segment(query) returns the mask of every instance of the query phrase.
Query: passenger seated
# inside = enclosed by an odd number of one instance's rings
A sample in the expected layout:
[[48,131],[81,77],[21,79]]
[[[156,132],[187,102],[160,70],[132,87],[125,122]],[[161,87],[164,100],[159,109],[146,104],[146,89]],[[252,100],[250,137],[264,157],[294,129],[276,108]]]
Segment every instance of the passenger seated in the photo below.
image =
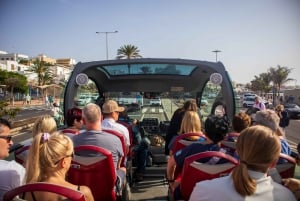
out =
[[[208,144],[193,143],[185,148],[178,151],[171,156],[168,161],[167,168],[167,177],[171,189],[174,193],[174,197],[178,199],[180,198],[180,191],[178,187],[180,183],[180,180],[174,177],[175,168],[181,171],[183,167],[185,158],[191,155],[207,151],[218,151],[225,152],[227,151],[220,148],[221,142],[224,138],[228,132],[229,124],[228,120],[226,116],[219,116],[211,115],[206,118],[205,124],[205,132],[207,143]],[[200,162],[212,164],[227,162],[214,157],[209,159],[205,158],[205,160]]]
[[[56,131],[57,131],[57,125],[55,120],[52,116],[48,115],[46,115],[39,117],[34,123],[34,124],[32,128],[32,137],[34,138],[37,134],[42,133],[47,133],[51,134]],[[18,153],[18,149],[15,153],[15,157],[17,161],[24,165],[26,164],[24,163],[28,154],[28,150],[32,143],[32,141],[25,141],[23,148],[23,151],[19,152]]]
[[240,112],[236,114],[235,114],[232,120],[232,127],[233,131],[228,134],[222,142],[221,148],[222,147],[224,148],[232,155],[236,154],[235,153],[235,146],[237,139],[240,134],[240,132],[251,125],[251,117],[244,112]]
[[[33,142],[29,150],[29,154],[26,163],[26,183],[44,182],[51,183],[67,187],[76,190],[80,191],[84,194],[87,201],[92,201],[94,200],[93,196],[89,187],[85,186],[77,186],[65,180],[66,176],[71,164],[72,158],[74,155],[74,151],[73,144],[70,138],[64,135],[59,133],[55,133],[51,135],[51,137],[49,133],[39,133],[33,138]],[[26,193],[23,198],[30,201],[41,200],[62,200],[67,199],[59,195],[46,192],[34,192],[30,193]]]
[[167,131],[165,143],[165,154],[168,155],[169,155],[169,144],[174,136],[177,136],[178,132],[179,132],[183,116],[186,111],[198,111],[198,108],[195,100],[187,100],[182,107],[179,108],[174,112],[170,122],[170,124]]
[[235,115],[234,116],[232,120],[232,127],[233,131],[229,133],[225,139],[226,140],[236,142],[237,140],[238,135],[239,137],[240,132],[246,128],[248,128],[251,124],[251,117],[244,112],[240,112]]
[[[197,133],[202,134],[201,127],[201,122],[198,113],[194,111],[186,111],[184,114],[181,124],[179,132],[179,135],[181,134],[190,133]],[[185,139],[185,140],[192,141],[205,141],[205,139],[204,137],[200,137],[195,135]],[[172,151],[174,146],[174,142],[176,138],[178,135],[177,135],[173,137],[169,145],[169,150],[170,155],[172,155]]]
[[137,144],[134,148],[134,160],[136,164],[136,169],[134,174],[135,178],[135,181],[141,181],[143,180],[143,176],[146,170],[147,162],[150,153],[149,151],[150,141],[146,135],[145,131],[143,128],[139,128],[137,136],[139,136],[138,139]]
[[[106,149],[112,152],[112,155],[117,174],[123,185],[125,182],[126,168],[122,167],[121,166],[122,157],[124,157],[124,153],[122,147],[120,139],[116,136],[102,131],[101,122],[102,117],[101,116],[101,110],[99,106],[93,103],[89,103],[83,108],[82,113],[83,122],[85,126],[86,131],[84,131],[72,137],[75,147],[82,145],[93,145],[101,147]],[[84,156],[92,156],[96,153],[85,152],[83,153],[75,153]]]
[[268,170],[275,165],[280,153],[280,141],[275,132],[268,128],[263,126],[252,126],[242,131],[237,141],[237,151],[240,157],[240,163],[229,176],[227,176],[211,180],[202,181],[196,184],[190,197],[190,201],[201,201],[208,200],[212,201],[227,200],[233,200],[238,201],[251,200],[255,201],[259,200],[278,201],[287,200],[292,201],[296,200],[292,192],[280,184],[274,182],[270,176],[267,176]]
[[[117,102],[113,100],[109,100],[105,102],[102,107],[103,118],[102,125],[102,129],[113,130],[114,130],[124,135],[125,137],[126,144],[127,148],[127,153],[128,151],[130,144],[130,138],[128,129],[123,125],[117,122],[119,118],[119,113],[124,111],[126,109],[123,107],[119,107]],[[125,153],[126,156],[128,154],[126,153]]]
[[25,171],[24,167],[13,160],[11,161],[3,160],[6,159],[9,155],[9,150],[12,145],[13,145],[12,136],[10,133],[11,125],[8,120],[1,118],[0,119],[0,179],[0,200],[3,200],[3,195],[8,191],[23,184],[24,181]]
[[69,109],[66,114],[66,120],[67,128],[62,130],[62,133],[70,137],[71,138],[75,135],[79,134],[79,133],[83,126],[82,115],[82,110],[76,107]]
[[[280,119],[278,115],[277,115],[275,111],[269,109],[265,109],[267,110],[258,111],[254,117],[256,126],[257,125],[262,125],[267,127],[273,130],[280,139],[281,145],[281,153],[288,155],[291,155],[291,150],[290,146],[285,137],[285,135],[279,125]],[[280,158],[278,161],[278,164],[286,163],[287,161],[283,159]]]

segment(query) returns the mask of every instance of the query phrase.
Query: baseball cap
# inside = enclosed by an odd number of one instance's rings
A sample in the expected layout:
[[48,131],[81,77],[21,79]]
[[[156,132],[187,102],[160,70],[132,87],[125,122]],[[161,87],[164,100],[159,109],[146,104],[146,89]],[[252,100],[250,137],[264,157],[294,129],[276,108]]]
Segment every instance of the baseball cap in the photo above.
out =
[[122,112],[126,109],[123,107],[119,107],[117,102],[113,100],[109,100],[105,102],[102,107],[102,112],[108,114],[108,113],[117,112]]

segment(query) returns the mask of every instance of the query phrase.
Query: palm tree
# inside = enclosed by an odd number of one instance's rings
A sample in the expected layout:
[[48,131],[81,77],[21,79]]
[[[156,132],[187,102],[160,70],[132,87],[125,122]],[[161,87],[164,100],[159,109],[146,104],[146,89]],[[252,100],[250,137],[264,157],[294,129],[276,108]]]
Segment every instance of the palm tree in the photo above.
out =
[[288,78],[289,74],[291,73],[292,69],[287,67],[283,67],[279,65],[278,64],[277,68],[270,67],[269,72],[271,79],[272,83],[273,81],[274,87],[278,89],[278,92],[280,92],[282,85],[287,82],[290,81],[295,80],[291,78]]
[[117,57],[115,58],[120,59],[124,58],[128,59],[137,58],[141,58],[142,56],[138,53],[140,52],[136,46],[132,45],[128,44],[130,45],[125,45],[121,47],[117,50]]
[[[47,84],[51,84],[51,83],[53,79],[53,75],[50,69],[49,70],[49,65],[43,61],[37,60],[33,62],[34,65],[30,67],[29,71],[36,73],[38,78],[38,86],[41,86]],[[42,90],[42,95],[44,94],[44,90]]]
[[49,71],[48,67],[46,66],[44,61],[37,60],[33,62],[34,65],[29,68],[29,72],[30,71],[37,74],[38,80],[38,86],[41,86],[43,83],[43,77],[45,73],[45,72]]

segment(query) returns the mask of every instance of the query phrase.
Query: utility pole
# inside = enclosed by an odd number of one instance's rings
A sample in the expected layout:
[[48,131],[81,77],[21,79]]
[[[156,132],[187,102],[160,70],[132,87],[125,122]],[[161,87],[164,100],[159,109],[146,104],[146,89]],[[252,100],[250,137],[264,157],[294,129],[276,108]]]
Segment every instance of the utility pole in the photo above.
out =
[[213,50],[215,51],[211,51],[214,52],[216,55],[216,62],[218,62],[218,60],[217,56],[220,51],[221,53],[221,50]]
[[111,33],[118,33],[118,31],[113,31],[115,32],[96,32],[96,34],[105,34],[106,40],[106,60],[108,60],[108,40],[107,35]]

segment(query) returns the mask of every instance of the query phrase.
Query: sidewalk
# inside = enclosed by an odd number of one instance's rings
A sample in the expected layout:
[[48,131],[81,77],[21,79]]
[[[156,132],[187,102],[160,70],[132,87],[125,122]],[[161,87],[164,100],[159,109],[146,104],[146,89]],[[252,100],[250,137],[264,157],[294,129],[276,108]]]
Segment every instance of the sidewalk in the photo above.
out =
[[31,100],[31,102],[28,106],[27,104],[23,104],[23,101],[16,101],[14,102],[14,106],[11,105],[13,104],[11,104],[7,107],[20,107],[18,108],[29,106],[43,105],[45,103],[41,100]]
[[[10,104],[6,107],[11,108],[24,108],[34,106],[40,106],[44,105],[46,108],[46,106],[43,100],[39,99],[33,99],[35,100],[31,100],[30,104],[27,104],[22,101],[14,101],[14,106],[11,105],[13,104]],[[61,100],[57,99],[54,101],[58,102]],[[47,106],[50,107],[50,106],[51,105]]]

